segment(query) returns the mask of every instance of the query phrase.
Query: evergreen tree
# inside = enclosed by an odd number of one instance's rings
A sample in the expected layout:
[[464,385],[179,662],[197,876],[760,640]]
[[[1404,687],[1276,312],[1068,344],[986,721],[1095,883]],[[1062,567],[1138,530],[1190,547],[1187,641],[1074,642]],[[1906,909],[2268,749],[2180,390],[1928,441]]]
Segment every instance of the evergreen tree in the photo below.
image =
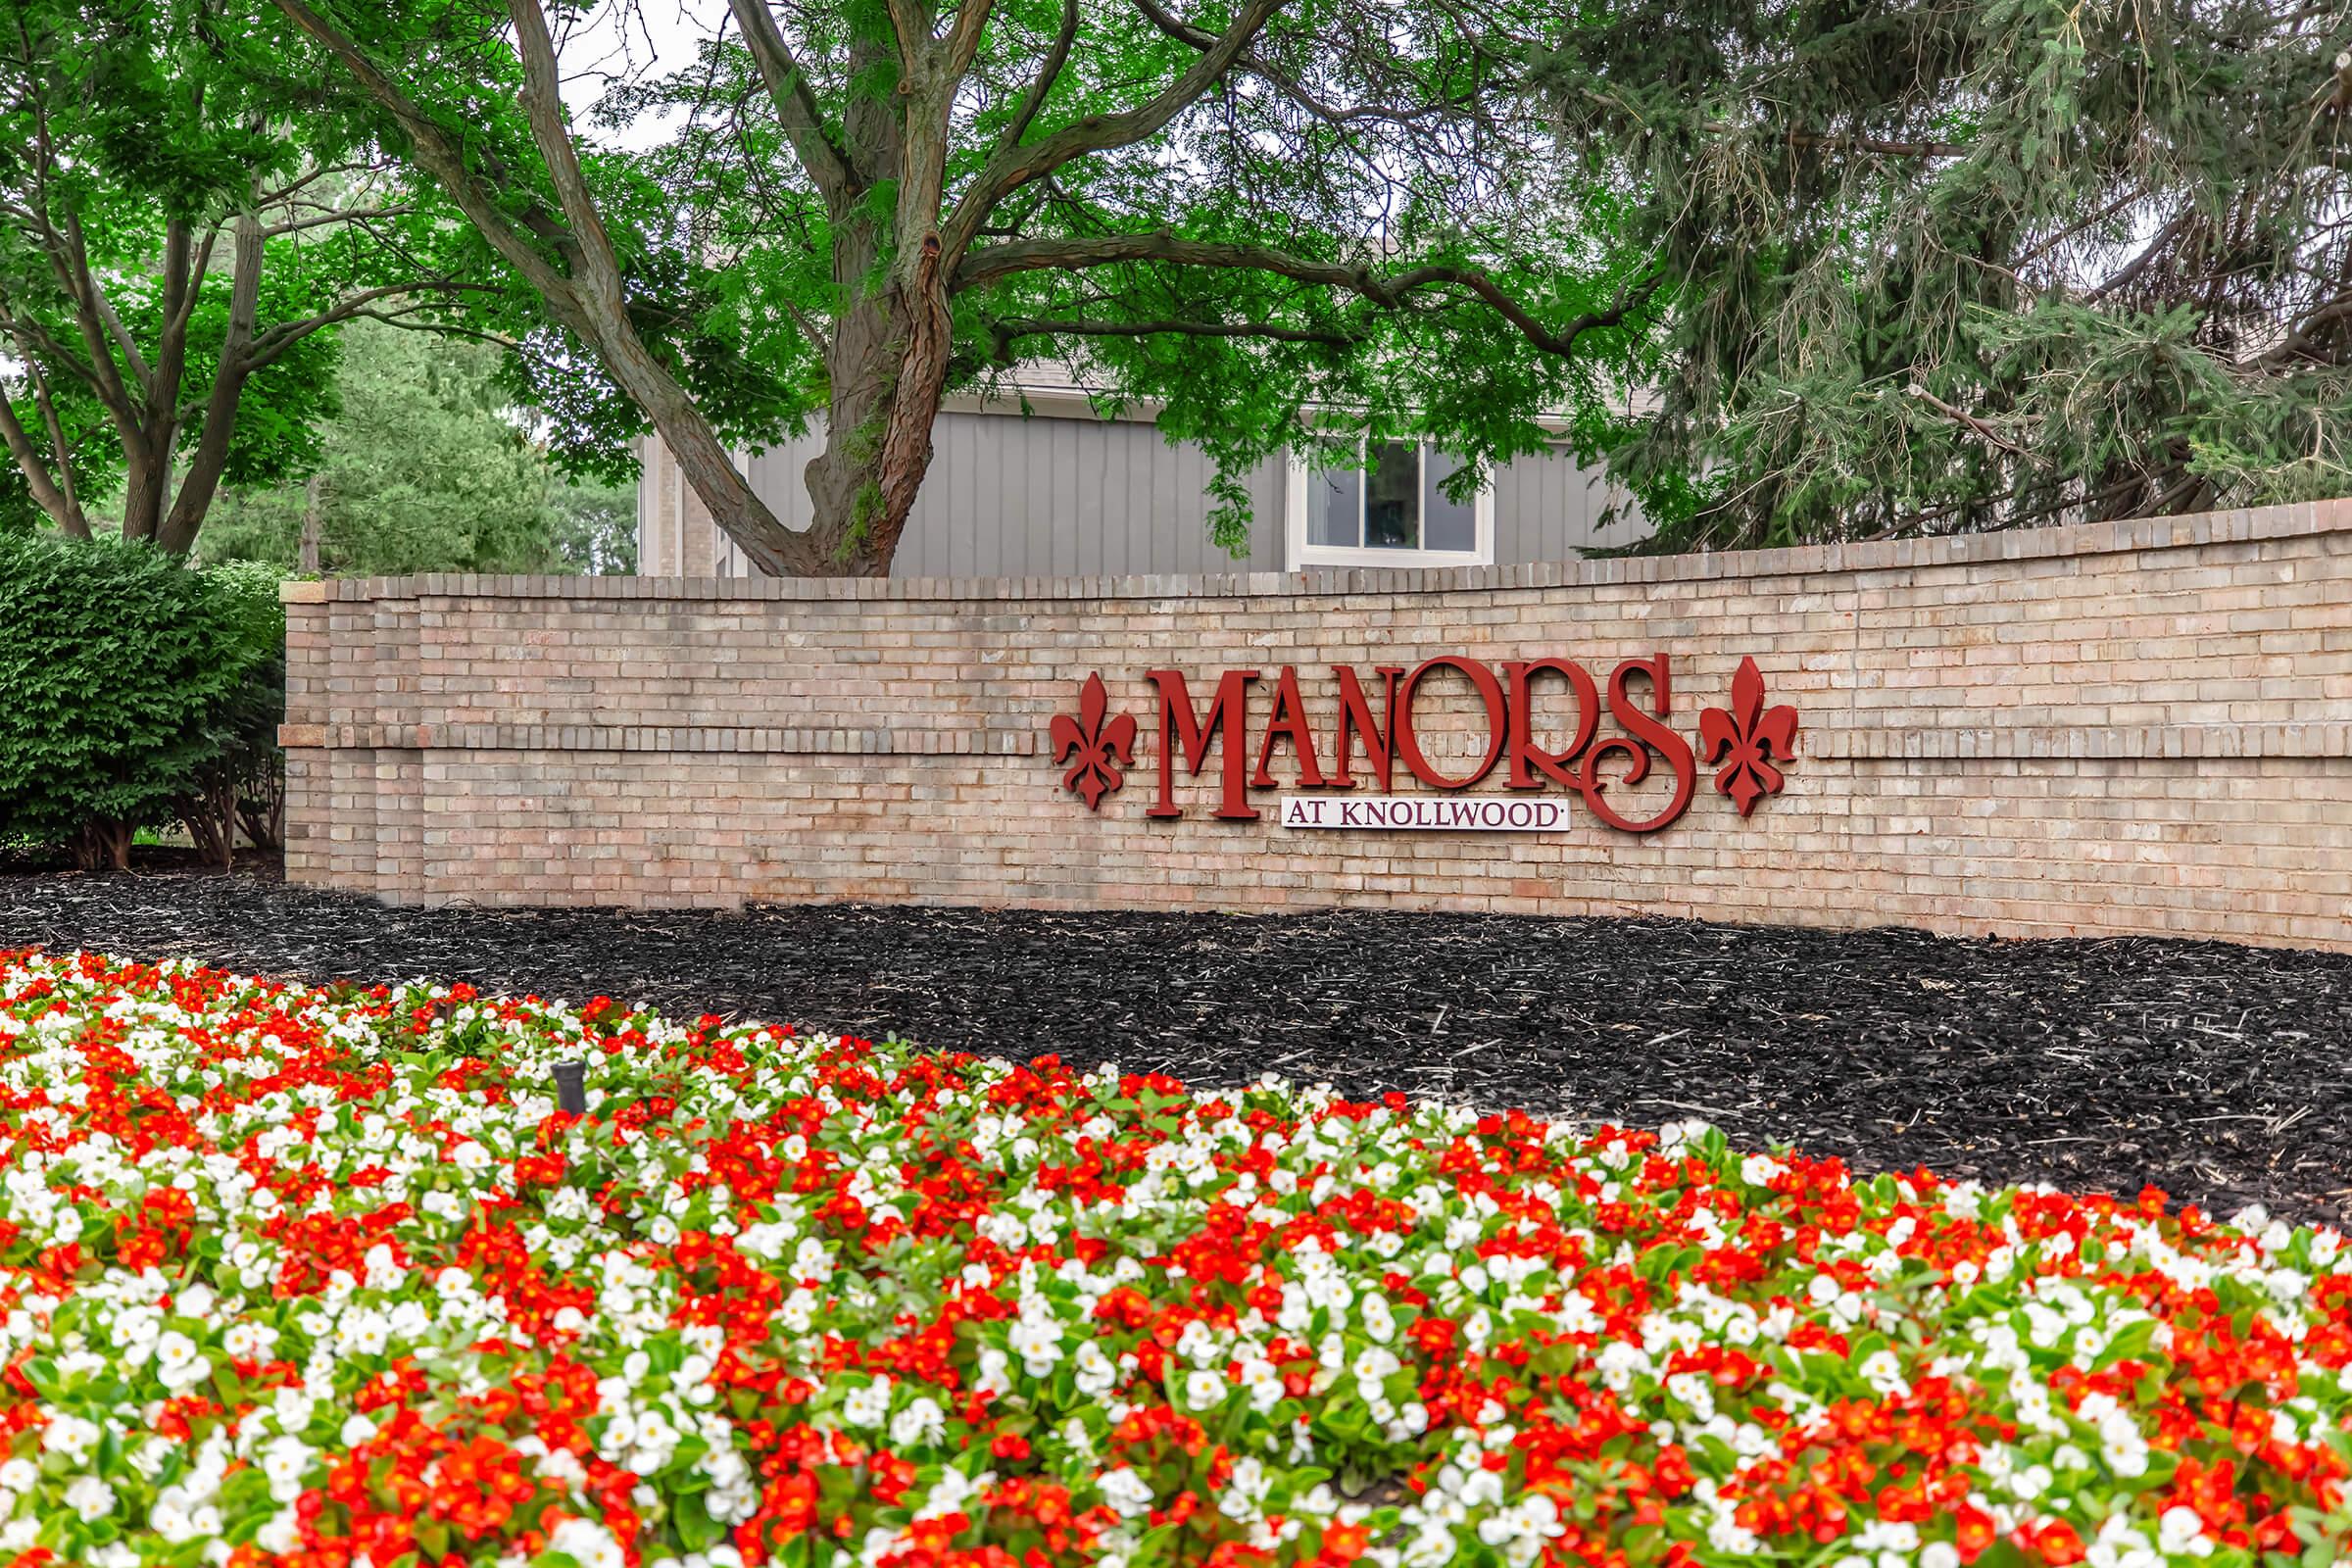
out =
[[2343,0],[2145,0],[2129,6],[2055,0],[1626,0],[1589,9],[1539,72],[1584,167],[1629,198],[1628,243],[1652,258],[1675,290],[1674,361],[1655,419],[1612,460],[1663,515],[1662,546],[1777,544],[2184,512],[2352,491],[2352,165],[2346,162],[2352,33]]
[[364,320],[345,328],[339,412],[321,426],[321,457],[308,482],[233,491],[217,511],[200,546],[207,560],[248,560],[349,575],[385,575],[431,571],[547,572],[567,569],[557,543],[561,515],[552,501],[561,482],[507,403],[497,348]]
[[634,485],[580,480],[561,484],[550,499],[554,512],[554,546],[564,569],[599,575],[629,575],[637,571],[637,499]]

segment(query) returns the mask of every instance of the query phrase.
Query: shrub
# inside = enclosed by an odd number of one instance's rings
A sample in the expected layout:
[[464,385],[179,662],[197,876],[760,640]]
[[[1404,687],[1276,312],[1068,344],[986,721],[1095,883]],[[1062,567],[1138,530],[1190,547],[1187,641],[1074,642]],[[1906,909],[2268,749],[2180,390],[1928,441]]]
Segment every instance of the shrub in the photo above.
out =
[[210,760],[195,768],[177,803],[177,813],[198,849],[221,866],[229,864],[239,828],[256,848],[276,849],[282,820],[282,753],[276,744],[276,728],[283,711],[285,624],[276,568],[260,563],[237,563],[209,567],[201,574],[208,598],[233,631],[235,654],[246,673],[213,714],[210,727],[216,751]]
[[271,579],[251,569],[197,572],[143,544],[0,535],[0,832],[69,847],[83,867],[123,866],[137,828],[184,818],[200,846],[224,857],[225,842],[208,842],[205,825],[235,820],[239,780],[267,757],[274,772],[273,727],[282,690],[283,623]]

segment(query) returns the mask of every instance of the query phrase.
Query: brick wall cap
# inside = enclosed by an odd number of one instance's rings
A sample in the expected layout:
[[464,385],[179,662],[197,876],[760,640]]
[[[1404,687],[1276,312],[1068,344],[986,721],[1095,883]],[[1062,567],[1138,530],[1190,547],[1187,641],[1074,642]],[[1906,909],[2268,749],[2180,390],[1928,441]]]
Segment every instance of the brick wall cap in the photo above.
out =
[[405,598],[625,599],[717,601],[1026,601],[1370,596],[1403,597],[1476,590],[1525,590],[1633,583],[1704,582],[1879,571],[1907,572],[1971,564],[2193,548],[2213,544],[2352,532],[2352,498],[2217,513],[1976,534],[1652,557],[1612,557],[1566,562],[1421,569],[1323,568],[1285,572],[994,578],[642,578],[433,574],[421,577],[342,579],[280,586],[287,604]]

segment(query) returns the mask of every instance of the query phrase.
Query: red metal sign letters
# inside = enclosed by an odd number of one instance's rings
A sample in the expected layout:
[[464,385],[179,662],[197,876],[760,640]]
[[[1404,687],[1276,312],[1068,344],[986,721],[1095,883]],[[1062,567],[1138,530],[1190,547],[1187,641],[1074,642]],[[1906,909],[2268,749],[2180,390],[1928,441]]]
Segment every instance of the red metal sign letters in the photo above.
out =
[[[1467,656],[1443,655],[1414,666],[1377,665],[1378,711],[1355,668],[1335,666],[1336,696],[1323,752],[1296,665],[1278,670],[1266,718],[1251,748],[1250,701],[1258,670],[1227,670],[1200,705],[1181,670],[1147,670],[1156,701],[1156,794],[1146,814],[1158,819],[1185,815],[1176,794],[1177,770],[1200,774],[1217,753],[1217,818],[1258,820],[1248,792],[1277,788],[1277,750],[1288,747],[1292,779],[1302,789],[1353,790],[1358,760],[1384,795],[1393,788],[1398,763],[1430,790],[1468,791],[1500,769],[1507,790],[1573,790],[1597,819],[1626,833],[1651,833],[1677,820],[1692,804],[1701,759],[1672,723],[1673,687],[1668,659],[1663,653],[1620,662],[1603,684],[1574,661],[1548,657],[1492,665]],[[1732,682],[1731,707],[1700,710],[1697,735],[1716,785],[1743,816],[1786,784],[1782,767],[1793,755],[1798,714],[1789,705],[1765,706],[1763,678],[1752,659],[1743,659]],[[1106,688],[1097,672],[1081,685],[1078,715],[1054,715],[1050,730],[1054,762],[1072,760],[1061,782],[1095,810],[1123,784],[1139,729],[1133,716],[1109,714]],[[1450,774],[1428,756],[1415,717],[1427,678],[1441,671],[1466,680],[1484,754]],[[1673,787],[1647,816],[1628,816],[1607,796],[1612,784],[1631,790],[1664,767]],[[1538,708],[1564,694],[1573,703],[1574,724],[1557,750],[1538,742]]]

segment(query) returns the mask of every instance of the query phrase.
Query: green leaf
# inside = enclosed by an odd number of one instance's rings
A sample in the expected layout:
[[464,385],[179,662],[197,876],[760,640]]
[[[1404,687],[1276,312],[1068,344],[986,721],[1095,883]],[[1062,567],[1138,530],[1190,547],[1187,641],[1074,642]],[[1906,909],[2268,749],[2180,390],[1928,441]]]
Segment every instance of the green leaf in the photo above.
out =
[[675,1495],[671,1505],[671,1516],[681,1543],[688,1551],[698,1552],[705,1550],[724,1533],[724,1527],[710,1516],[703,1494],[695,1492]]

